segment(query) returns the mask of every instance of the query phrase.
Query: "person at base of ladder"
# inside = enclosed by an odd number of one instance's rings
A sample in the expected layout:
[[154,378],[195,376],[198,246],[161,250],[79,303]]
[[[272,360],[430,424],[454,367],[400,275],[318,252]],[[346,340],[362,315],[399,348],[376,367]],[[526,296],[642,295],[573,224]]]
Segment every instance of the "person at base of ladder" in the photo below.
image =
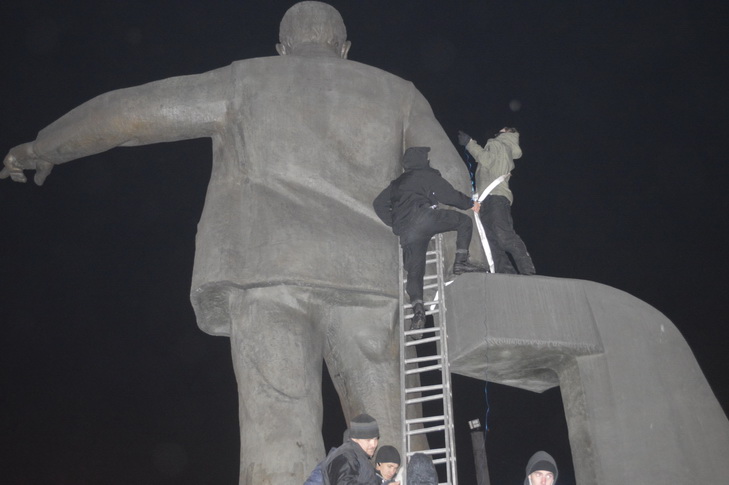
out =
[[375,457],[375,468],[377,476],[381,481],[381,485],[401,485],[400,481],[396,479],[401,463],[401,458],[397,449],[394,446],[386,445],[379,448]]
[[323,471],[324,485],[380,485],[381,481],[377,476],[370,459],[374,454],[379,442],[379,427],[375,419],[368,414],[360,414],[352,419],[349,424],[349,438],[338,448],[328,455],[322,467]]
[[453,273],[457,275],[467,272],[485,272],[487,269],[468,263],[468,249],[471,239],[473,227],[471,218],[460,212],[438,209],[438,204],[441,203],[464,210],[470,209],[478,213],[481,204],[453,188],[453,186],[441,176],[440,172],[429,165],[429,147],[410,147],[404,153],[402,164],[405,171],[377,196],[373,202],[374,209],[379,218],[393,230],[394,234],[400,236],[400,242],[403,252],[403,264],[408,276],[406,290],[413,308],[413,316],[410,329],[421,329],[425,323],[425,311],[423,301],[423,282],[425,271],[427,249],[430,240],[435,234],[457,230],[456,253]]

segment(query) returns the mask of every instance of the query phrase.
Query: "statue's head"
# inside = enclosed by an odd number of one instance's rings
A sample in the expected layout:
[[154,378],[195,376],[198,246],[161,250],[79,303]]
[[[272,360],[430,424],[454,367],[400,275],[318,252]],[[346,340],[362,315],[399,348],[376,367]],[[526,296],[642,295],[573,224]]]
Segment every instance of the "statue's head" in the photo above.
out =
[[279,37],[280,43],[276,45],[277,52],[281,55],[301,55],[306,56],[329,55],[333,54],[346,59],[351,43],[346,38],[346,28],[340,14],[333,6],[317,1],[304,1],[295,4],[287,11],[281,21]]

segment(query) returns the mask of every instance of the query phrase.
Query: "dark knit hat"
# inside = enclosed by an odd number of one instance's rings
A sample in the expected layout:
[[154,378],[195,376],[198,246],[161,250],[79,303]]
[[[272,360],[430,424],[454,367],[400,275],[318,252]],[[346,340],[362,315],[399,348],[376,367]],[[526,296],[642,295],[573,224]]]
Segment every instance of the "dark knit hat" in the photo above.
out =
[[376,420],[371,416],[367,414],[360,414],[351,420],[349,430],[351,439],[370,439],[379,437],[379,429]]
[[399,453],[395,447],[389,445],[381,446],[377,452],[375,460],[376,463],[394,463],[400,466],[401,462],[401,458]]

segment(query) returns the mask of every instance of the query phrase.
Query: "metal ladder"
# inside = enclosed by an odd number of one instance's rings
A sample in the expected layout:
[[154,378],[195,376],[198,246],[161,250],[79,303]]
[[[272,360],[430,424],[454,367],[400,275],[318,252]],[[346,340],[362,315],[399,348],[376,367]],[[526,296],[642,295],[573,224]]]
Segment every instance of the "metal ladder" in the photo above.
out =
[[[426,314],[432,316],[433,326],[417,330],[408,330],[413,313],[412,306],[406,297],[402,250],[399,259],[400,289],[400,329],[401,410],[403,443],[402,448],[407,459],[419,450],[413,450],[413,438],[425,436],[431,449],[420,451],[431,457],[438,471],[441,485],[457,485],[455,438],[453,419],[452,391],[448,357],[446,323],[446,307],[443,299],[445,286],[444,278],[442,234],[437,234],[430,242],[426,258],[426,269],[424,281],[424,303]],[[422,405],[422,417],[416,417]],[[403,473],[403,484],[407,479]]]

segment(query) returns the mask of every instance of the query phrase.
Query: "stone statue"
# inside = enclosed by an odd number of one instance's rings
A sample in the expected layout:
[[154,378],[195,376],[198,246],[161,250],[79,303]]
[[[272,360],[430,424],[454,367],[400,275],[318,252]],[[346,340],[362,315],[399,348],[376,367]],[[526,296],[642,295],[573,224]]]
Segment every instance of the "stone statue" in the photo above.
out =
[[400,428],[397,301],[397,240],[379,220],[370,206],[380,190],[401,173],[400,159],[409,146],[430,146],[432,164],[459,190],[466,191],[469,180],[463,164],[423,96],[411,83],[377,68],[346,60],[350,45],[340,13],[328,4],[308,1],[291,6],[281,21],[278,56],[245,60],[202,74],[176,77],[103,94],[81,105],[40,131],[36,140],[11,148],[0,177],[26,182],[23,170],[35,170],[35,182],[41,186],[55,165],[115,148],[203,137],[212,138],[214,164],[197,235],[191,298],[200,328],[211,335],[230,336],[238,386],[241,439],[240,483],[260,485],[302,483],[313,466],[323,457],[321,373],[323,359],[326,363],[348,419],[366,411],[379,422],[383,442],[400,443]]

